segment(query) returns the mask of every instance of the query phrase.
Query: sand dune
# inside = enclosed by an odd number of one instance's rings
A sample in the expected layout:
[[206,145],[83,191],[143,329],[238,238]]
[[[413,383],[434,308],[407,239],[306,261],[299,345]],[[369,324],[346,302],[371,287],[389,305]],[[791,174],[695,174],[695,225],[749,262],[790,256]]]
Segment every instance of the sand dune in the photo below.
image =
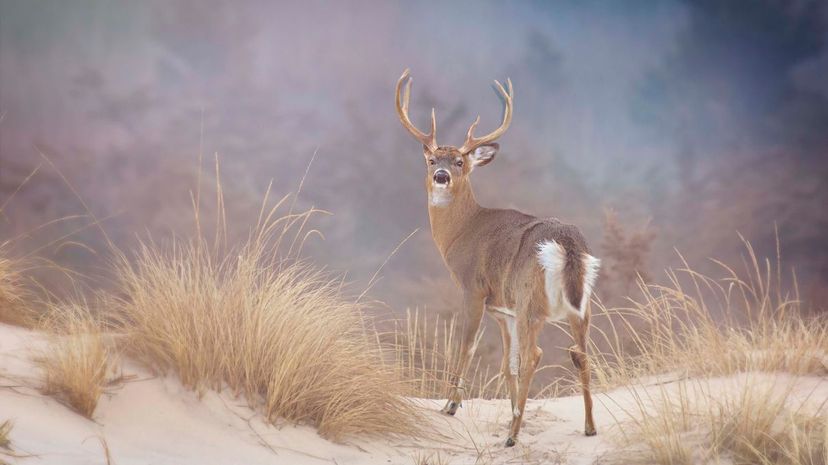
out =
[[[228,393],[207,392],[203,395],[184,389],[175,377],[155,376],[128,360],[122,363],[123,374],[130,379],[120,385],[112,387],[100,401],[93,420],[86,419],[37,390],[39,373],[31,360],[32,352],[46,347],[43,334],[0,324],[0,374],[3,378],[0,390],[0,420],[11,419],[14,423],[11,438],[16,457],[4,457],[13,463],[77,465],[106,464],[105,442],[113,462],[120,465],[145,464],[322,464],[413,464],[416,457],[432,457],[427,463],[442,463],[434,460],[438,453],[445,464],[495,464],[534,463],[589,464],[613,458],[611,438],[617,421],[622,420],[635,392],[639,395],[648,390],[669,390],[693,381],[652,380],[637,391],[626,388],[597,395],[596,416],[599,436],[583,437],[583,408],[580,396],[530,400],[519,445],[509,449],[503,447],[509,416],[508,400],[468,400],[454,418],[437,413],[442,402],[438,400],[413,400],[425,410],[433,436],[425,441],[408,438],[362,438],[336,443],[321,438],[312,427],[289,424],[268,425],[241,400]],[[791,395],[828,396],[828,380],[823,377],[803,377]],[[709,381],[706,385],[725,390],[743,385],[745,374]],[[761,375],[776,378],[788,375]]]
[[[586,438],[582,434],[582,406],[580,397],[530,401],[521,444],[513,449],[503,449],[509,413],[508,401],[469,400],[455,417],[447,417],[437,413],[442,402],[434,400],[415,400],[428,412],[427,417],[434,425],[434,437],[427,440],[404,438],[359,439],[337,444],[320,437],[313,428],[288,424],[269,426],[241,400],[227,393],[206,392],[200,399],[198,394],[184,389],[175,378],[154,376],[132,363],[123,363],[124,375],[132,377],[122,385],[114,387],[101,399],[92,421],[78,415],[55,400],[37,392],[38,372],[30,358],[35,349],[45,346],[43,335],[23,329],[0,324],[0,369],[4,386],[0,391],[0,418],[15,422],[11,437],[16,454],[33,456],[9,459],[23,463],[74,465],[105,463],[104,440],[109,448],[113,462],[120,465],[139,464],[265,464],[281,463],[302,464],[334,463],[341,464],[412,464],[415,457],[438,453],[453,464],[474,463],[509,463],[537,462],[589,463],[606,446],[603,437]],[[607,426],[612,419],[598,406],[599,426]]]

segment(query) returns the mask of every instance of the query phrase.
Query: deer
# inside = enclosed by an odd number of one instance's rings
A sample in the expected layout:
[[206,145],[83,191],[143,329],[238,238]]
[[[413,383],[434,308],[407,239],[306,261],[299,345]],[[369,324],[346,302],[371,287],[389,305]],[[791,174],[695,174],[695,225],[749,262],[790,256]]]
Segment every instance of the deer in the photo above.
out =
[[426,182],[428,213],[433,240],[453,280],[462,292],[462,308],[459,314],[460,344],[459,361],[451,382],[447,401],[441,412],[454,416],[462,402],[465,389],[465,379],[480,338],[484,312],[492,316],[500,328],[503,350],[501,374],[509,390],[512,413],[506,447],[515,446],[520,431],[529,390],[543,353],[536,341],[545,324],[567,320],[574,343],[567,351],[579,375],[585,410],[585,436],[596,435],[590,388],[590,367],[587,353],[590,321],[590,298],[598,275],[600,260],[592,255],[583,235],[578,228],[553,218],[543,219],[512,209],[485,208],[478,203],[473,192],[470,175],[474,169],[491,163],[500,148],[496,142],[510,126],[513,110],[513,90],[511,80],[506,80],[508,91],[495,79],[495,85],[505,105],[501,125],[486,136],[475,137],[474,133],[480,121],[479,115],[468,129],[464,142],[460,147],[436,144],[436,114],[432,107],[430,132],[426,134],[414,126],[408,114],[412,78],[407,68],[396,83],[396,112],[404,128],[422,145],[427,169]]

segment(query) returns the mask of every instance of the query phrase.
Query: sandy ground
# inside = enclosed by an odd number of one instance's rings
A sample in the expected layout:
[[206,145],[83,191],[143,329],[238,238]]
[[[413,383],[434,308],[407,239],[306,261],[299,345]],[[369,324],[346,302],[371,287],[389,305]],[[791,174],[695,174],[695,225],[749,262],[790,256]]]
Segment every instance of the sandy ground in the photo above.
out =
[[[105,441],[116,464],[320,464],[412,464],[417,456],[439,456],[452,464],[481,463],[590,463],[606,445],[602,436],[588,438],[582,435],[583,407],[581,397],[530,401],[520,443],[514,448],[504,449],[509,416],[508,401],[468,400],[454,418],[438,414],[442,401],[416,400],[425,410],[434,427],[435,438],[424,441],[409,439],[359,439],[337,444],[320,437],[312,427],[287,424],[272,426],[266,424],[240,400],[226,394],[206,393],[200,400],[196,393],[183,388],[174,377],[154,377],[142,369],[129,363],[123,365],[124,374],[137,377],[103,395],[92,420],[85,419],[50,397],[41,395],[36,389],[39,373],[31,361],[31,353],[46,346],[41,334],[0,324],[0,422],[10,418],[15,424],[11,436],[15,453],[32,457],[10,458],[13,463],[79,465],[106,463],[101,441]],[[596,414],[599,428],[612,422],[599,404]]]
[[[438,414],[442,401],[419,400],[433,426],[434,438],[424,441],[409,439],[354,439],[338,444],[320,437],[312,427],[287,424],[268,426],[240,400],[226,394],[206,393],[202,398],[183,388],[174,377],[154,377],[139,367],[126,362],[123,374],[136,377],[113,389],[102,397],[92,421],[81,417],[50,397],[41,395],[36,389],[39,374],[30,359],[32,351],[45,346],[41,334],[0,324],[0,422],[10,418],[15,424],[11,436],[15,453],[24,457],[5,457],[13,463],[71,465],[106,464],[103,442],[108,446],[114,464],[181,464],[253,465],[258,464],[414,464],[416,457],[432,457],[431,464],[583,464],[600,463],[611,454],[610,438],[616,419],[621,418],[631,396],[629,389],[596,395],[596,416],[599,436],[583,437],[583,406],[581,396],[530,401],[519,445],[509,449],[503,448],[509,417],[508,401],[469,400],[454,418]],[[825,389],[824,378],[812,382]],[[434,461],[438,453],[444,462]]]

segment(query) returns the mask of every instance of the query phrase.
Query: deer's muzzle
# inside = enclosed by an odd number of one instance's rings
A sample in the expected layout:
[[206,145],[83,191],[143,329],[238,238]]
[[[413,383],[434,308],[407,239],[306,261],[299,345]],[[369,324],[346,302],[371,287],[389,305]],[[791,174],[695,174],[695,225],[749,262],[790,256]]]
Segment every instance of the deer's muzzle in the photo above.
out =
[[447,185],[450,181],[450,176],[449,172],[443,169],[438,169],[434,174],[433,179],[436,184],[443,185]]

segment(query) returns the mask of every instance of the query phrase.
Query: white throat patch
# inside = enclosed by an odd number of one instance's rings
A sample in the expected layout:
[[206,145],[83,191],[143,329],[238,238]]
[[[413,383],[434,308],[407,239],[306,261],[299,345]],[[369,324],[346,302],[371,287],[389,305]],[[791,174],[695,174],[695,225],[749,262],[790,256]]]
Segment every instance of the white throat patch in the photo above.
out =
[[431,206],[440,207],[444,207],[448,205],[452,200],[452,195],[447,186],[443,185],[433,184],[429,196],[429,202]]

